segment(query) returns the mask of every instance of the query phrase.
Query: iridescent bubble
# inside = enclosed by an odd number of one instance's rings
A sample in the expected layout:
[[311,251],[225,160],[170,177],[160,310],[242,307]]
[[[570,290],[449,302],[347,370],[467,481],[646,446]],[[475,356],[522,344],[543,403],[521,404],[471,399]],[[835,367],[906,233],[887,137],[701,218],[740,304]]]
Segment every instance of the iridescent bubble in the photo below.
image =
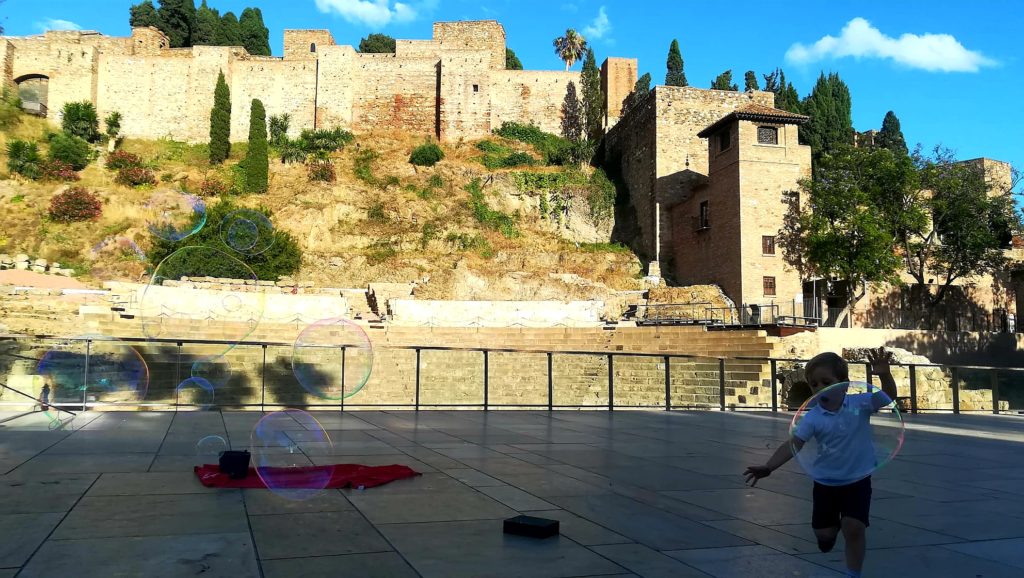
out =
[[145,360],[133,347],[115,338],[88,335],[57,343],[39,359],[35,373],[43,377],[43,390],[39,396],[54,408],[69,407],[80,409],[84,405],[133,405],[145,399],[149,383],[149,371]]
[[258,421],[251,434],[250,447],[257,474],[267,487],[277,495],[290,500],[303,500],[311,498],[322,492],[330,482],[332,470],[328,467],[299,472],[299,468],[316,465],[316,461],[327,461],[332,452],[333,446],[329,436],[318,421],[310,414],[300,410],[288,409],[268,414]]
[[323,399],[338,400],[351,397],[363,389],[372,374],[374,354],[369,337],[363,328],[354,322],[343,318],[332,318],[318,321],[305,328],[298,336],[293,346],[292,369],[297,381],[310,393]]
[[876,385],[860,382],[842,382],[824,388],[807,400],[795,414],[791,424],[791,435],[804,441],[802,448],[792,447],[796,460],[811,478],[825,485],[846,485],[867,477],[891,461],[901,449],[904,439],[904,424],[894,401]]
[[233,250],[248,255],[258,255],[268,250],[274,243],[273,227],[268,217],[259,211],[251,209],[239,209],[230,213],[223,218],[220,225],[222,241]]
[[175,394],[176,405],[193,406],[203,409],[209,409],[214,406],[215,400],[215,387],[211,382],[201,377],[197,377],[193,376],[185,380],[177,386]]
[[173,242],[180,241],[198,232],[206,223],[207,218],[205,202],[197,196],[173,189],[161,189],[154,192],[143,207],[143,214],[149,231],[154,235],[162,239]]
[[228,445],[225,439],[218,435],[210,435],[198,440],[196,447],[196,456],[204,460],[204,463],[216,463],[216,461],[210,461],[219,458],[221,454],[228,449]]
[[114,236],[105,239],[93,247],[90,253],[91,258],[96,258],[103,254],[109,254],[114,255],[121,260],[131,260],[146,261],[146,253],[131,239],[124,236]]

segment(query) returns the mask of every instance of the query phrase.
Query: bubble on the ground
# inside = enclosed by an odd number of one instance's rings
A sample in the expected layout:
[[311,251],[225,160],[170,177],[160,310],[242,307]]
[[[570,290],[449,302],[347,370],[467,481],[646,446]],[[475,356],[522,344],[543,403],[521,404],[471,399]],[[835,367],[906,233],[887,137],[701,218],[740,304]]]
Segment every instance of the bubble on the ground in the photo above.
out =
[[258,255],[263,253],[271,247],[275,240],[273,227],[268,217],[258,210],[248,209],[238,209],[225,216],[221,221],[220,230],[222,242],[233,250],[246,255]]
[[[219,458],[222,452],[228,450],[228,445],[226,441],[222,436],[216,435],[209,435],[199,440],[196,445],[196,455],[206,460],[215,459]],[[209,463],[216,463],[215,461]]]
[[143,214],[148,230],[154,235],[169,242],[178,242],[196,233],[205,226],[207,218],[205,202],[197,196],[174,189],[160,189],[154,191],[142,209]]
[[792,446],[796,460],[809,476],[825,485],[845,485],[862,479],[889,463],[900,452],[904,439],[904,424],[895,402],[877,386],[862,382],[851,381],[834,384],[819,391],[805,402],[794,415],[790,429],[792,435],[806,441],[800,450]]
[[[176,338],[192,324],[199,322],[216,325],[219,344],[211,344],[204,353],[203,359],[214,359],[224,354],[253,332],[264,315],[265,293],[256,291],[257,277],[251,268],[235,256],[213,248],[202,246],[182,247],[162,260],[153,273],[139,300],[138,310],[144,335],[151,339]],[[192,288],[191,282],[210,282],[210,286]],[[224,283],[230,284],[232,290],[225,290]]]
[[251,434],[250,448],[257,473],[267,488],[280,497],[291,500],[306,500],[320,494],[327,486],[331,478],[331,468],[299,472],[298,468],[316,465],[314,460],[325,461],[333,452],[330,437],[318,421],[309,413],[294,409],[287,409],[266,415],[257,422]]
[[215,405],[215,388],[213,384],[205,378],[193,376],[183,381],[176,387],[175,396],[176,405],[183,406],[192,406],[201,409],[209,409]]
[[297,337],[292,350],[292,368],[294,376],[306,391],[322,399],[339,400],[351,397],[363,389],[370,378],[373,369],[374,353],[369,336],[359,324],[345,318],[331,318],[318,321],[307,326]]
[[[106,405],[110,404],[129,405],[140,403],[146,396],[149,384],[149,369],[146,362],[136,349],[127,343],[115,338],[96,335],[88,335],[55,342],[37,362],[36,375],[43,377],[38,397],[40,407],[47,407],[54,411],[66,407],[73,410],[81,409],[83,405]],[[61,414],[60,419],[68,417]]]

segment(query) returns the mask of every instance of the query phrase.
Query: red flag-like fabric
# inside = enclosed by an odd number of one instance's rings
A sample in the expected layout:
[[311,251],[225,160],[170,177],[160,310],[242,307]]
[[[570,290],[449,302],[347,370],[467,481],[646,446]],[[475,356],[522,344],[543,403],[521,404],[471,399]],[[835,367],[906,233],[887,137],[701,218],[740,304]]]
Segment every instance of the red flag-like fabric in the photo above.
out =
[[[312,489],[358,487],[369,488],[420,475],[409,467],[401,465],[369,466],[354,464],[338,464],[323,466],[265,468],[260,471],[264,478],[273,479],[275,489]],[[194,471],[202,484],[207,487],[222,488],[265,488],[266,484],[254,468],[249,468],[249,475],[243,479],[230,479],[227,474],[221,473],[218,464],[207,464],[202,466],[195,466]],[[331,475],[329,480],[325,486],[324,480],[327,475]]]

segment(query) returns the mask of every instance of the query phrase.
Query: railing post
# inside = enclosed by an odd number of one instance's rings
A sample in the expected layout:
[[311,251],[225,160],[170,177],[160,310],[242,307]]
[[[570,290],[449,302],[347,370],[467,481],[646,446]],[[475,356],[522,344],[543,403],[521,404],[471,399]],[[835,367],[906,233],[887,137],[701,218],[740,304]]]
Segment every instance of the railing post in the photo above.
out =
[[489,370],[489,361],[488,350],[483,350],[483,389],[484,387],[483,397],[484,411],[489,411],[489,376],[488,378]]
[[609,353],[607,356],[608,362],[608,410],[614,410],[614,383],[613,360],[613,354]]
[[420,374],[421,370],[420,366],[421,352],[421,348],[415,348],[416,357],[415,372],[415,411],[419,412],[420,406]]
[[[872,366],[870,362],[864,362],[866,379],[865,380],[869,385],[873,385],[872,372]],[[869,390],[870,392],[870,387]]]
[[770,363],[771,391],[772,403],[772,412],[778,412],[778,397],[777,374],[777,360],[771,358]]
[[91,349],[91,339],[86,339],[85,365],[83,371],[82,404],[81,412],[85,412],[87,408],[87,397],[88,387],[89,369]]
[[180,392],[179,387],[181,384],[180,373],[180,369],[182,353],[181,349],[183,344],[182,342],[177,342],[176,347],[177,351],[176,355],[174,376],[175,374],[175,410],[178,410],[180,403],[179,394]]
[[725,358],[719,358],[719,394],[720,410],[725,412],[726,406],[726,391],[725,384],[726,380],[725,375]]
[[911,414],[918,414],[917,388],[916,377],[916,366],[912,364],[908,366],[909,368],[910,386],[911,408]]
[[991,382],[992,406],[993,404],[992,410],[993,414],[999,414],[999,369],[991,369]]
[[340,383],[341,387],[340,406],[340,411],[344,412],[345,406],[345,396],[346,374],[346,352],[347,348],[343,345],[341,348],[341,366]]
[[265,411],[266,375],[266,370],[267,368],[266,364],[267,344],[261,344],[262,352],[261,382],[261,412]]
[[548,410],[549,412],[553,410],[553,352],[547,352],[547,390]]
[[671,385],[670,362],[671,358],[668,356],[664,356],[665,389],[665,407],[666,411],[671,411]]
[[951,368],[952,378],[951,389],[952,387],[952,401],[954,414],[960,414],[959,396],[960,392],[959,387],[960,387],[959,380],[959,368],[955,366]]

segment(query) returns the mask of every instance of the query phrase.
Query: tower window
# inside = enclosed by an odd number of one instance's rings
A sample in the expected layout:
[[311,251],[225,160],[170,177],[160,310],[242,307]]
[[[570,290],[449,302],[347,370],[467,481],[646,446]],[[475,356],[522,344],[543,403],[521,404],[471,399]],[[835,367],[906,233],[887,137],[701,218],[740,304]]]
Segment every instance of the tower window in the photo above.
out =
[[475,93],[479,92],[479,86],[478,84],[473,84],[472,86],[474,94]]
[[765,255],[776,255],[775,244],[775,236],[762,236],[762,253]]
[[311,53],[315,53],[316,51],[316,45],[315,43],[311,43],[310,46],[310,51]]
[[702,201],[699,206],[699,230],[707,229],[710,227],[709,220],[709,201]]
[[766,296],[776,296],[776,281],[774,276],[764,276],[763,279],[763,294]]
[[776,127],[766,126],[759,126],[757,130],[757,135],[758,143],[761,144],[778,145],[778,130]]
[[718,138],[718,146],[719,152],[727,150],[731,145],[731,132],[727,129],[719,133]]

